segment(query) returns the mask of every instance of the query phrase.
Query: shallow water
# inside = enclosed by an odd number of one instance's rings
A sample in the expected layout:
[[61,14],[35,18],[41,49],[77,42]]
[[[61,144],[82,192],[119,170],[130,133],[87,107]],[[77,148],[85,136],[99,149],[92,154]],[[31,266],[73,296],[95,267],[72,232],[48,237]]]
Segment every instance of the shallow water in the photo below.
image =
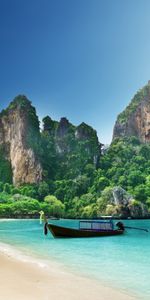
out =
[[[44,236],[43,231],[43,226],[39,224],[39,220],[0,220],[0,242],[14,247],[19,250],[25,255],[38,258],[42,261],[46,261],[51,260],[61,264],[72,272],[99,280],[101,283],[121,289],[142,299],[150,299],[150,234],[143,231],[133,230],[128,230],[124,235],[118,236],[98,238],[70,239],[54,239],[51,234]],[[150,220],[139,220],[137,221],[129,220],[124,222],[129,226],[133,226],[150,229]],[[53,222],[63,226],[74,227],[78,227],[78,221],[66,220],[53,221]]]

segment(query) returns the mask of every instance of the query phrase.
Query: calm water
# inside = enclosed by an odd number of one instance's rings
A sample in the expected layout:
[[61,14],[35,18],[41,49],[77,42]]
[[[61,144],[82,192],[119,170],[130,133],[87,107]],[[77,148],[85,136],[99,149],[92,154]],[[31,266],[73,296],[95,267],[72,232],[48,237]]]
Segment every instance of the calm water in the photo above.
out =
[[[26,255],[40,258],[40,260],[53,260],[67,268],[72,272],[92,278],[98,279],[102,283],[115,287],[128,292],[142,299],[150,299],[150,234],[143,231],[129,230],[122,236],[98,238],[72,239],[54,239],[50,234],[44,236],[43,231],[43,227],[38,220],[0,220],[0,242],[14,247]],[[131,220],[123,222],[130,226],[136,226],[150,229],[150,220],[135,221]],[[74,227],[78,227],[78,221],[62,220],[52,222],[63,226]]]

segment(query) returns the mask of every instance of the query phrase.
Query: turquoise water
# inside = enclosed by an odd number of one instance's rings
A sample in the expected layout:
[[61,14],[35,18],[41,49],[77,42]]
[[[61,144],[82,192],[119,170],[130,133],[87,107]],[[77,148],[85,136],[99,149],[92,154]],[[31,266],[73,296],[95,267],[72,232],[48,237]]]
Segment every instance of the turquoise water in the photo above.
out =
[[[44,261],[52,260],[59,263],[72,272],[78,274],[99,280],[101,283],[115,287],[134,295],[138,298],[143,299],[150,299],[150,234],[143,231],[133,230],[128,230],[124,235],[120,236],[97,238],[73,239],[54,239],[51,234],[44,236],[43,231],[43,226],[39,224],[39,220],[0,220],[0,242],[14,247],[19,250],[24,254],[31,257],[32,256]],[[135,226],[143,228],[150,228],[150,220],[144,220],[136,221],[130,220],[128,221],[123,221],[129,226]],[[63,226],[74,227],[78,227],[78,221],[66,220],[53,221],[53,222]]]

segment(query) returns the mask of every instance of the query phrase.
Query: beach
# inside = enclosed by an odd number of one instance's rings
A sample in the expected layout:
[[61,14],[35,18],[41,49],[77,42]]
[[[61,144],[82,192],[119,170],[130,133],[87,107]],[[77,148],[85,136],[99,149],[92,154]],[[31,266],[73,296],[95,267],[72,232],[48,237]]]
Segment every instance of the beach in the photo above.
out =
[[19,260],[1,251],[0,254],[0,280],[1,284],[0,295],[0,300],[51,300],[49,299],[58,300],[92,300],[90,299],[99,300],[132,300],[137,298],[128,295],[120,291],[101,285],[98,281],[78,276],[63,270],[56,265],[56,268],[52,263],[52,269],[43,267],[40,267],[40,265],[33,263]]

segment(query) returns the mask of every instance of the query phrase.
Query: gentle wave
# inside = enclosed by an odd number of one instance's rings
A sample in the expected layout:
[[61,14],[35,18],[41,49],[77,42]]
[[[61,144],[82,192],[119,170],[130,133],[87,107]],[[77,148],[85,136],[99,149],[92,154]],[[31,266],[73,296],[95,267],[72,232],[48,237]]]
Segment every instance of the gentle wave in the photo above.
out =
[[29,255],[24,254],[22,251],[8,244],[2,243],[0,241],[0,253],[7,256],[16,261],[19,261],[25,263],[29,263],[47,271],[50,271],[50,273],[57,273],[57,272],[65,274],[66,272],[67,271],[63,269],[62,265],[58,263],[51,260],[47,260],[36,257],[31,254]]
[[27,262],[35,264],[42,268],[48,268],[48,264],[46,262],[40,261],[39,261],[38,257],[37,259],[33,258],[35,257],[29,256],[26,255],[16,248],[10,245],[3,243],[0,242],[0,251],[1,253],[10,257],[16,260],[22,261],[23,262]]

